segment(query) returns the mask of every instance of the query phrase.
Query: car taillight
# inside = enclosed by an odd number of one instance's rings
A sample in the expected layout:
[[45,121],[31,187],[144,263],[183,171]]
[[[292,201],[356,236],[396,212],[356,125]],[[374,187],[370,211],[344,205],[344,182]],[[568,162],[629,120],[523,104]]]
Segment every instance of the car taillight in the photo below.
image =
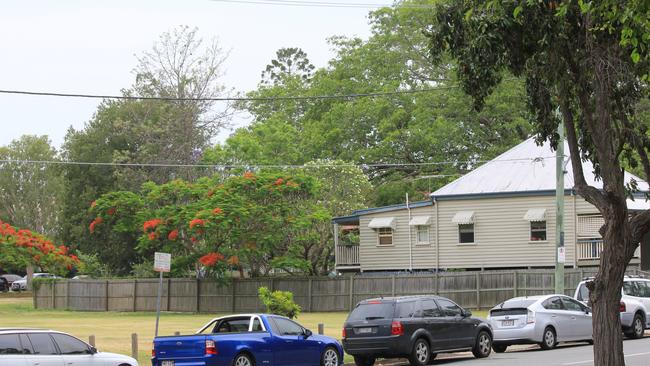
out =
[[342,338],[346,338],[346,331],[345,326],[342,330]]
[[152,343],[151,356],[154,357],[156,356],[155,345],[155,343]]
[[205,343],[205,354],[208,355],[214,355],[218,354],[217,348],[216,346],[216,342],[212,340],[206,340]]
[[404,329],[402,323],[398,321],[393,321],[391,324],[391,334],[394,335],[404,335]]
[[626,312],[626,304],[624,302],[620,302],[620,306],[619,311],[622,312]]
[[529,324],[535,323],[535,314],[533,311],[529,310],[527,312],[526,323]]

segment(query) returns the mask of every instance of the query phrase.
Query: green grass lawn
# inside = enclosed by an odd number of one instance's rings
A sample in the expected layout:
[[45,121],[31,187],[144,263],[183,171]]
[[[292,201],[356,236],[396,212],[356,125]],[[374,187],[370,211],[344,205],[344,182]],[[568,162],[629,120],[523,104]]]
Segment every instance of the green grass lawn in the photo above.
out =
[[[133,312],[89,312],[38,310],[32,307],[32,298],[7,296],[0,294],[0,327],[32,327],[52,329],[69,333],[87,341],[90,334],[95,336],[97,348],[103,351],[113,352],[131,355],[131,333],[138,333],[139,365],[149,365],[150,352],[155,326],[155,313]],[[160,318],[159,335],[171,335],[178,330],[182,334],[193,333],[212,318],[220,316],[225,314],[204,314],[162,313]],[[304,313],[299,316],[298,322],[317,333],[319,322],[325,325],[324,334],[340,340],[342,326],[347,314],[343,312],[335,313]],[[474,316],[485,317],[486,311],[475,311]],[[346,361],[351,361],[350,357],[346,355]]]

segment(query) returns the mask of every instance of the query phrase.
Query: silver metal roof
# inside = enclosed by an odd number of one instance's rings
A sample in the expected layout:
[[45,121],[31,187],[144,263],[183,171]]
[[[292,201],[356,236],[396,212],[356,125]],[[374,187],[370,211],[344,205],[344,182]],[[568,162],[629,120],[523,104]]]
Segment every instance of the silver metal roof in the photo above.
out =
[[[468,196],[488,194],[503,194],[548,191],[555,191],[556,175],[555,151],[551,149],[550,142],[545,142],[542,146],[537,145],[532,137],[521,143],[490,161],[432,193],[431,197],[460,196]],[[582,164],[586,182],[597,188],[602,188],[602,181],[595,179],[592,162],[586,161]],[[564,182],[565,189],[569,190],[574,187],[574,179],[570,161],[566,166],[566,172]],[[638,183],[639,190],[648,192],[648,184],[638,177],[626,172],[624,181],[629,182],[633,179]],[[565,141],[565,163],[569,158],[569,150],[568,145]]]

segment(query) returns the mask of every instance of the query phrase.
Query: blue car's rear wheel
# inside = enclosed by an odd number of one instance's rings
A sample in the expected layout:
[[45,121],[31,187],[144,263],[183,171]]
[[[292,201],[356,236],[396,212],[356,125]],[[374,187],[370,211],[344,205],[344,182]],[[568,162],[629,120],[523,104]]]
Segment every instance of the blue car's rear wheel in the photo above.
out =
[[248,354],[242,353],[237,355],[233,361],[233,366],[254,366],[253,360],[251,358]]
[[321,366],[339,366],[339,356],[337,351],[332,347],[327,347],[323,353],[321,359]]

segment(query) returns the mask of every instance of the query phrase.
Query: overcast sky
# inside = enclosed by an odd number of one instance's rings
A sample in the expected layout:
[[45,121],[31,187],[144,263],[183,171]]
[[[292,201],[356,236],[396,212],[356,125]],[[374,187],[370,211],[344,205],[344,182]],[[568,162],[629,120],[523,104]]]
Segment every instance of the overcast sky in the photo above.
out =
[[[136,65],[136,55],[151,48],[161,33],[180,25],[197,26],[201,36],[206,39],[217,37],[224,48],[232,50],[226,66],[225,84],[239,91],[247,91],[255,88],[259,80],[261,71],[280,47],[299,47],[306,51],[311,62],[321,68],[333,55],[326,41],[327,37],[338,35],[368,37],[367,13],[374,8],[301,7],[239,3],[205,0],[97,0],[90,1],[52,0],[48,1],[0,1],[0,89],[115,95],[133,83],[134,76],[131,72]],[[69,126],[79,129],[90,119],[100,100],[10,95],[0,94],[0,147],[25,134],[48,135],[55,146],[59,147]],[[389,5],[393,1],[381,0],[354,0],[355,3],[380,4]],[[329,0],[345,4],[345,0]]]

